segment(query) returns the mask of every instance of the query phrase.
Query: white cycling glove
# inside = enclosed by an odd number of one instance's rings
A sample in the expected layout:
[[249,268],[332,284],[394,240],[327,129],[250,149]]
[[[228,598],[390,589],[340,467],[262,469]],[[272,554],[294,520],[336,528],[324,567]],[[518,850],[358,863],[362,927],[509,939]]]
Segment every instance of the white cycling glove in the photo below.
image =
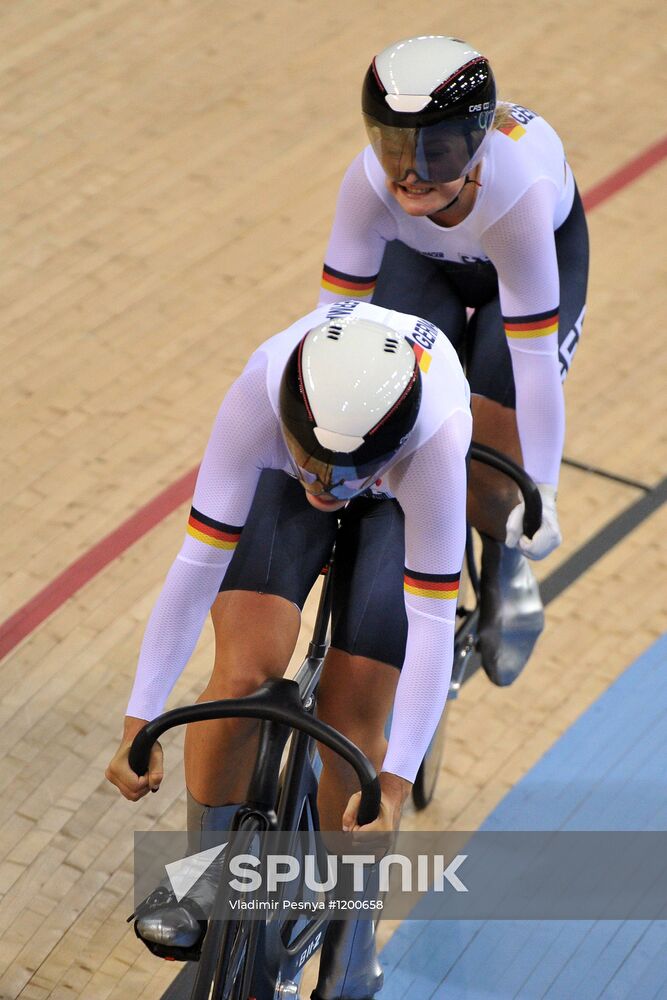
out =
[[549,484],[537,484],[542,501],[542,524],[531,540],[523,532],[523,519],[525,506],[523,500],[511,511],[507,522],[505,543],[509,547],[517,547],[529,558],[535,560],[543,559],[559,546],[562,540],[556,509],[557,488]]

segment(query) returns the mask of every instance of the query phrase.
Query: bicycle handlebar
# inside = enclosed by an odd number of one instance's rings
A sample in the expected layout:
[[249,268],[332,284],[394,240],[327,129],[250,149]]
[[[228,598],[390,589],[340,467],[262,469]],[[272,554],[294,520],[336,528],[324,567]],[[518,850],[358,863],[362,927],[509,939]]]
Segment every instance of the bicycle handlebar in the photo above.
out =
[[340,755],[354,768],[360,783],[361,799],[358,815],[358,822],[361,827],[375,820],[379,812],[381,797],[380,784],[374,767],[357,746],[330,726],[314,718],[302,708],[298,695],[298,686],[292,681],[279,681],[280,685],[294,685],[290,704],[277,703],[274,695],[262,689],[245,697],[208,702],[174,709],[159,716],[147,723],[134,738],[129,754],[129,765],[139,777],[147,772],[152,746],[163,733],[174,727],[194,722],[228,718],[252,718],[280,723],[305,733]]
[[532,538],[541,525],[542,519],[542,501],[538,488],[532,479],[523,468],[505,455],[488,446],[472,442],[470,451],[471,459],[481,462],[503,473],[513,480],[519,488],[523,498],[525,506],[523,522],[523,531],[528,538]]

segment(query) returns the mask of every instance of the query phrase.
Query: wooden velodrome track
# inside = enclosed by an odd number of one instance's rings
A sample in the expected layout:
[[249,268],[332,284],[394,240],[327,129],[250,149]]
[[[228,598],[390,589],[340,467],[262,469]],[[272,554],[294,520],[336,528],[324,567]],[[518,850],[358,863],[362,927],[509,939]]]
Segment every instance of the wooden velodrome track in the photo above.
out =
[[[254,346],[313,307],[338,181],[364,139],[358,108],[360,81],[371,55],[395,39],[420,32],[464,36],[492,58],[502,94],[540,110],[562,134],[582,192],[598,191],[591,215],[592,271],[585,335],[567,385],[569,457],[633,481],[633,486],[568,466],[563,469],[559,509],[566,542],[539,573],[549,573],[664,476],[664,276],[661,272],[665,195],[663,87],[657,85],[664,17],[650,0],[613,0],[602,7],[571,0],[458,5],[340,0],[332,7],[296,0],[269,5],[252,0],[59,0],[6,0],[0,7],[2,269],[2,619],[13,616],[78,559],[196,465],[219,400]],[[167,516],[139,517],[138,542],[126,549],[117,535],[95,552],[101,571],[75,593],[76,573],[60,579],[50,593],[47,619],[28,604],[27,633],[2,663],[0,768],[0,998],[130,1000],[160,996],[176,969],[147,955],[124,922],[131,909],[133,829],[181,829],[185,821],[180,738],[167,739],[168,772],[160,793],[136,805],[123,801],[102,775],[117,742],[143,626],[182,535],[187,503]],[[664,628],[665,515],[659,508],[574,581],[549,607],[547,630],[529,670],[511,690],[495,690],[478,674],[451,713],[448,752],[438,805],[405,821],[429,828],[473,828],[578,715]],[[169,704],[195,700],[212,659],[209,629]]]

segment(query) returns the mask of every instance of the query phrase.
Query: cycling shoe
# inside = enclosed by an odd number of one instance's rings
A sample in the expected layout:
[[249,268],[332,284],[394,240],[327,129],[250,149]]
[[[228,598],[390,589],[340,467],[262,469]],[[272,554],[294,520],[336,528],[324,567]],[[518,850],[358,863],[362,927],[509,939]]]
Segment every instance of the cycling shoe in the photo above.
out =
[[[169,879],[165,878],[136,909],[129,919],[134,921],[134,929],[137,936],[153,954],[163,958],[182,961],[198,960],[206,931],[208,917],[213,909],[222,867],[223,854],[219,854],[208,866],[180,900],[176,898]],[[210,831],[223,831],[228,830],[239,805],[216,807],[200,806],[198,823],[199,829],[189,831],[189,850],[196,854],[206,846],[202,842],[203,835]]]
[[207,925],[206,913],[198,904],[188,897],[178,902],[172,890],[161,884],[140,905],[130,919],[134,918],[134,929],[136,935],[152,953],[161,958],[183,961],[198,960]]

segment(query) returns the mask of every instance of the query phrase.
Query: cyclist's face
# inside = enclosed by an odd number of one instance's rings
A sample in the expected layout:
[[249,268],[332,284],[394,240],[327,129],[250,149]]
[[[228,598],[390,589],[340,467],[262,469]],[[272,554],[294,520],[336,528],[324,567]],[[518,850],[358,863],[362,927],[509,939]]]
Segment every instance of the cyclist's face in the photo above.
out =
[[364,114],[364,121],[373,150],[385,173],[386,187],[406,214],[416,217],[437,214],[459,194],[469,163],[483,136],[482,126],[471,133],[467,123],[445,122],[425,128],[401,128],[382,125]]
[[385,179],[387,189],[406,213],[415,217],[435,214],[439,211],[455,197],[461,187],[462,181],[458,179],[451,182],[437,184],[430,181],[421,180],[414,171],[410,171],[400,182],[388,176]]
[[[298,441],[283,424],[282,431],[287,448],[287,454],[295,476],[303,487],[312,506],[322,510],[339,510],[353,497],[364,491],[376,478],[377,473],[374,466],[371,473],[367,467],[359,471],[353,464],[340,466],[317,459],[304,450]],[[321,500],[321,503],[313,503],[312,500]]]
[[336,512],[346,507],[349,502],[348,500],[341,500],[331,497],[327,494],[323,493],[316,495],[304,490],[307,499],[310,505],[316,509],[325,512]]

